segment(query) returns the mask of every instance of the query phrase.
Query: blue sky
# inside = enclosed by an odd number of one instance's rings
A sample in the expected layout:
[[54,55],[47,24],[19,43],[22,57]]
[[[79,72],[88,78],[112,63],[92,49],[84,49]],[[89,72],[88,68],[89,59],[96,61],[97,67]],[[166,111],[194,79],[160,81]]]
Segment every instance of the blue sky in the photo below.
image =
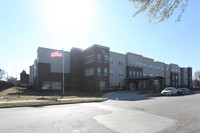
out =
[[168,20],[155,25],[148,22],[148,18],[141,14],[133,18],[134,8],[128,0],[49,0],[0,0],[0,44],[1,48],[0,59],[0,68],[6,70],[9,76],[17,76],[19,79],[19,74],[24,68],[29,74],[29,66],[32,65],[36,57],[38,47],[43,47],[59,49],[65,48],[68,52],[72,47],[76,47],[84,49],[94,44],[98,44],[110,47],[110,50],[121,53],[131,52],[160,61],[167,63],[175,63],[182,67],[192,67],[194,72],[200,69],[199,55],[200,45],[199,46],[200,38],[200,7],[199,9],[200,1],[196,0],[190,0],[189,5],[186,11],[183,15],[181,22],[175,23],[177,14],[175,14]]

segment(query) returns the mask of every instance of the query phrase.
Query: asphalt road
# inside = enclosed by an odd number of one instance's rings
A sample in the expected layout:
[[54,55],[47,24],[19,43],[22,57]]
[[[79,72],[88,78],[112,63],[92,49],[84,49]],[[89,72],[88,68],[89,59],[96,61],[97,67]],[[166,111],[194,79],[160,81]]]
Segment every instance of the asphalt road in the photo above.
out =
[[102,103],[91,103],[75,104],[61,105],[41,107],[28,107],[20,108],[0,109],[0,133],[69,133],[200,133],[200,94],[191,95],[183,96],[174,96],[150,97],[143,95],[141,96],[134,92],[128,91],[120,92],[110,93],[104,96],[112,99]]

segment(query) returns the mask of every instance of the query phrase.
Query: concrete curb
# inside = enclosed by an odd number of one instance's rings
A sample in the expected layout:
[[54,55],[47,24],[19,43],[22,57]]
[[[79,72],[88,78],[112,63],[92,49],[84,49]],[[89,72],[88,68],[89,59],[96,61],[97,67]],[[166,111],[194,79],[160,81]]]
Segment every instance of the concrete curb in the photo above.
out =
[[102,102],[109,100],[107,99],[101,99],[103,100],[100,100],[96,101],[98,100],[84,101],[70,102],[66,103],[68,102],[64,103],[53,103],[47,104],[33,105],[22,105],[8,106],[0,106],[0,110],[2,108],[10,108],[25,107],[40,107],[45,106],[58,105],[71,104],[86,103]]

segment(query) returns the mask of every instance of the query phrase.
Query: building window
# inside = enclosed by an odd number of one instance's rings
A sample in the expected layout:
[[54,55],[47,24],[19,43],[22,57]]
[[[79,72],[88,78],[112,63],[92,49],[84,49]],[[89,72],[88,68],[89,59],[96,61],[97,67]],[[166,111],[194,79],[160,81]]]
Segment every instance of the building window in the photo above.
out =
[[118,62],[119,65],[123,65],[123,62],[120,58]]
[[144,78],[146,75],[144,72],[143,74]]
[[129,77],[132,78],[132,71],[129,71]]
[[113,76],[114,75],[113,70],[109,70],[110,76]]
[[150,74],[150,77],[153,77],[153,74]]
[[129,66],[131,66],[131,61],[129,61]]
[[101,62],[101,54],[97,54],[97,61],[100,62]]
[[164,71],[164,68],[162,68],[162,71]]
[[133,77],[135,77],[135,71],[133,71]]
[[104,76],[107,76],[107,68],[104,68]]
[[108,61],[108,56],[106,54],[104,57],[104,62],[107,63]]
[[115,83],[110,82],[110,88],[113,88],[114,84]]
[[99,90],[105,90],[105,81],[100,81],[99,84]]
[[142,67],[142,62],[140,62],[140,67]]
[[137,62],[136,61],[136,66],[139,67],[139,63]]
[[135,66],[135,62],[133,61],[132,65],[133,63],[133,66]]
[[101,68],[99,66],[97,69],[97,75],[100,76],[101,74]]
[[140,72],[140,77],[142,77],[142,72]]
[[139,76],[139,72],[137,72],[137,78]]
[[143,82],[143,88],[146,89],[146,82]]
[[85,57],[85,64],[86,64],[94,62],[94,55],[90,55],[90,56]]
[[153,67],[153,65],[149,65],[150,69],[154,68]]
[[61,86],[62,88],[61,83],[62,82],[55,82],[47,81],[43,81],[42,84],[42,90],[61,90]]
[[94,75],[94,68],[87,68],[89,69],[85,69],[85,76],[89,76]]
[[110,64],[113,64],[113,60],[114,59],[110,58]]
[[121,71],[119,71],[119,76],[123,76],[123,72]]

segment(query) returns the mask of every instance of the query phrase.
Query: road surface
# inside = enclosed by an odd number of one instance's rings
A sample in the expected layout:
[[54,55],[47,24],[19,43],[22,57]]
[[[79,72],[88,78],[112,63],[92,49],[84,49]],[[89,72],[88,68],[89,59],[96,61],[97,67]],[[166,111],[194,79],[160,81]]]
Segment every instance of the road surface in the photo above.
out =
[[26,107],[20,108],[0,109],[0,133],[61,133],[200,133],[200,94],[189,95],[185,96],[173,96],[151,97],[144,95],[139,95],[132,91],[124,91],[120,92],[113,92],[104,96],[112,99],[105,102],[99,103],[92,103],[72,104],[51,106],[41,107]]

